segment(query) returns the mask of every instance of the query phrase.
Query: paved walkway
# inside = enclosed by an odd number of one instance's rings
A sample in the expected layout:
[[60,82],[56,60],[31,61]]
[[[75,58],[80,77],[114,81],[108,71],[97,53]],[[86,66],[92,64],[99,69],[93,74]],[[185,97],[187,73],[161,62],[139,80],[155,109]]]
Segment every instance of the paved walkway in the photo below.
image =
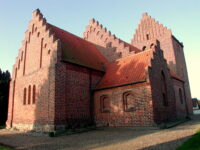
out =
[[195,115],[192,120],[184,123],[180,125],[169,129],[161,130],[139,130],[120,128],[116,129],[104,129],[87,132],[84,133],[65,136],[56,137],[52,138],[43,136],[37,136],[29,135],[22,133],[14,131],[0,130],[0,143],[6,145],[12,146],[16,149],[27,149],[36,150],[34,149],[43,150],[43,149],[52,150],[58,149],[65,150],[124,150],[134,150],[138,149],[143,150],[172,150],[183,143],[187,139],[197,131],[197,129],[200,129],[200,115]]

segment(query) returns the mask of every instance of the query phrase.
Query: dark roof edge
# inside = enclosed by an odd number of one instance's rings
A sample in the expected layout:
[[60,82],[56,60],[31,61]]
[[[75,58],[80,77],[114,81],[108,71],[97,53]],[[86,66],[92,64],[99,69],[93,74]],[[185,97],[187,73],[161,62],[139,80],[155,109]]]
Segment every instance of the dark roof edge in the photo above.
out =
[[183,43],[178,40],[173,34],[172,37],[176,42],[177,42],[183,47],[184,47]]
[[146,82],[146,80],[141,80],[143,81],[138,81],[130,83],[124,84],[113,86],[103,88],[95,89],[94,90],[94,91],[103,90],[114,88],[125,86],[136,84],[138,84]]
[[76,63],[70,61],[62,60],[61,61],[61,62],[66,63],[68,63],[79,66],[79,67],[83,67],[87,69],[91,69],[92,70],[101,72],[105,73],[106,71],[96,69],[91,67],[87,67],[87,66]]
[[184,83],[185,81],[173,76],[170,76],[173,78]]

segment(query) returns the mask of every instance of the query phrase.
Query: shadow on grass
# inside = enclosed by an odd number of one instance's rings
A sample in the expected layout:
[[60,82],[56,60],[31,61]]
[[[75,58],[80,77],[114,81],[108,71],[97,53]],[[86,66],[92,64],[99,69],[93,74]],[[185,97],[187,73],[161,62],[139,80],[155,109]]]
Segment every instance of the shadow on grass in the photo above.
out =
[[[152,146],[146,147],[142,149],[139,150],[175,150],[177,146],[178,147],[179,146],[189,138],[191,136],[189,136],[182,138],[178,139],[163,143],[154,145]],[[188,149],[186,150],[191,150],[192,149]],[[181,148],[180,150],[182,150]],[[185,150],[187,149],[183,149]]]
[[187,149],[196,150],[200,150],[200,129],[198,132],[185,142],[179,147],[178,146],[177,150],[189,150]]

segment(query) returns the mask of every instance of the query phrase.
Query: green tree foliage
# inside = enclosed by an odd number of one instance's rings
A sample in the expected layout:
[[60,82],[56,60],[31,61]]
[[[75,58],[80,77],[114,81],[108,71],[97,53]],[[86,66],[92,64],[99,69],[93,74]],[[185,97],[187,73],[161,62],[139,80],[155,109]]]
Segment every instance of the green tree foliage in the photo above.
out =
[[0,68],[0,125],[4,125],[7,119],[8,106],[8,102],[9,88],[9,83],[11,78],[10,75],[9,71],[2,72]]

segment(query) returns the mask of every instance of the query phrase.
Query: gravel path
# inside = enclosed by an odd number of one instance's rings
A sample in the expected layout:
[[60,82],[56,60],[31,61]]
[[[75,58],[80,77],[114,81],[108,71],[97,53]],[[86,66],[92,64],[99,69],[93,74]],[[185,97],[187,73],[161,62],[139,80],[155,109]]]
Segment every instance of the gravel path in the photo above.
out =
[[110,128],[92,131],[79,134],[70,135],[66,136],[61,136],[52,138],[43,136],[37,136],[29,135],[16,131],[0,130],[0,143],[6,145],[12,146],[16,149],[20,149],[43,150],[43,149],[52,150],[58,149],[65,150],[91,150],[89,149],[96,150],[134,150],[138,149],[143,150],[172,150],[183,143],[187,139],[197,131],[197,129],[200,129],[200,115],[195,115],[192,120],[184,123],[180,125],[169,129],[161,130],[136,130],[128,128]]

